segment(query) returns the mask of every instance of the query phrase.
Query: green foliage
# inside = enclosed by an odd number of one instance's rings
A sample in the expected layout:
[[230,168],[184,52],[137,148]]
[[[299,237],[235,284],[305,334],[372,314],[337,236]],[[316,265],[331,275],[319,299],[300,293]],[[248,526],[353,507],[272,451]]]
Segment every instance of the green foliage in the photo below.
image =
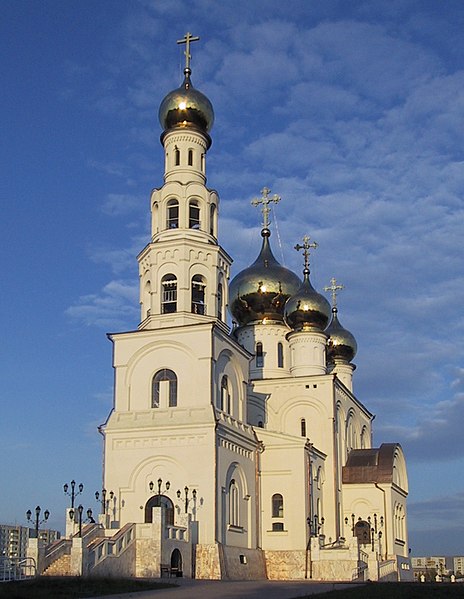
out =
[[115,578],[95,578],[41,577],[32,580],[13,582],[7,582],[0,584],[0,599],[75,599],[141,591],[173,587],[174,585],[167,583],[154,582],[132,578],[119,579]]

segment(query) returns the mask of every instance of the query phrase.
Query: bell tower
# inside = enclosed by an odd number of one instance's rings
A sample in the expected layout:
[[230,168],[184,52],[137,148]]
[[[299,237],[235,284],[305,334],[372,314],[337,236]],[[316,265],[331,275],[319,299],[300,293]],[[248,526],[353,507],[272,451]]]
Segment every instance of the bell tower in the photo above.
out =
[[225,322],[226,318],[227,292],[231,258],[218,244],[217,237],[219,198],[217,192],[206,187],[206,154],[211,145],[210,131],[214,120],[213,108],[208,98],[193,87],[191,82],[190,53],[190,43],[199,39],[188,33],[178,43],[186,44],[184,78],[181,86],[167,94],[160,105],[159,118],[163,131],[161,139],[165,155],[164,184],[161,188],[153,190],[150,200],[151,216],[151,241],[138,256],[140,285],[141,322],[138,329],[150,329],[199,322],[214,319]]

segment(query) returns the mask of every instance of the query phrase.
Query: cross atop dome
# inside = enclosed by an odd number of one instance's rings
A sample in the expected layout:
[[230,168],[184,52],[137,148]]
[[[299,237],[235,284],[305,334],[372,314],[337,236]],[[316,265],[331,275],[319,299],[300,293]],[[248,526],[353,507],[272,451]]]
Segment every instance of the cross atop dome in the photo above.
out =
[[306,234],[303,238],[303,245],[297,244],[293,248],[298,251],[303,250],[304,260],[304,264],[305,270],[309,270],[309,261],[310,249],[315,249],[319,246],[316,242],[310,243],[310,237]]
[[261,191],[261,198],[254,198],[250,203],[255,207],[262,205],[261,211],[263,215],[263,221],[262,225],[264,229],[268,229],[271,222],[269,218],[269,214],[271,210],[269,206],[270,203],[274,203],[276,204],[281,201],[281,197],[275,194],[271,197],[269,197],[271,190],[265,186]]
[[336,309],[337,303],[337,291],[344,289],[344,285],[340,284],[338,284],[336,280],[333,276],[331,279],[331,284],[330,286],[326,286],[324,287],[324,291],[330,291],[332,296],[332,307]]
[[192,36],[191,32],[187,32],[182,40],[177,40],[177,44],[186,44],[186,48],[184,52],[185,57],[185,67],[184,72],[190,72],[190,61],[191,57],[190,50],[190,42],[200,41],[200,37],[196,36]]

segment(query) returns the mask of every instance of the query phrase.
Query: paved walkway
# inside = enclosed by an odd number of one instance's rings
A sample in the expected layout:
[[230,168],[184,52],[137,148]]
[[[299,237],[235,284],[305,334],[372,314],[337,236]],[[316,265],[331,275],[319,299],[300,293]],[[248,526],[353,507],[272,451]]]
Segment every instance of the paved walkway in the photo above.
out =
[[353,586],[348,583],[334,583],[302,581],[210,581],[183,579],[172,580],[180,586],[176,588],[164,589],[114,595],[99,599],[193,599],[197,598],[206,599],[290,599],[323,593],[332,590],[339,590]]

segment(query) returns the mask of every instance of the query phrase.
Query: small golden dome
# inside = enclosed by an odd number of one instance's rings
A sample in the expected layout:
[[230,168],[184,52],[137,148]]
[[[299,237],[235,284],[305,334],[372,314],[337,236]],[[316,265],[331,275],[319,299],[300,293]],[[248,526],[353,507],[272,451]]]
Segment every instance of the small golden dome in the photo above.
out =
[[193,88],[190,80],[191,68],[184,68],[185,77],[181,86],[167,94],[161,103],[159,110],[159,120],[161,125],[165,131],[177,127],[196,127],[207,133],[211,130],[214,120],[214,113],[212,105],[209,99],[199,91]]
[[282,321],[284,305],[288,297],[297,291],[301,282],[296,274],[279,264],[272,253],[269,242],[270,231],[267,227],[261,231],[263,242],[259,256],[253,264],[238,274],[230,283],[230,312],[239,325],[245,325],[251,323],[262,323],[268,321]]
[[329,362],[333,362],[336,360],[347,362],[351,362],[355,356],[357,351],[357,343],[351,332],[342,327],[338,319],[337,313],[338,311],[336,307],[332,307],[332,319],[329,325],[325,331],[329,337],[328,342],[328,349],[327,354]]
[[310,330],[323,331],[327,325],[330,315],[330,305],[326,298],[317,292],[313,287],[309,278],[309,269],[305,267],[303,281],[300,287],[295,294],[290,297],[285,304],[284,317],[286,324],[295,331]]

